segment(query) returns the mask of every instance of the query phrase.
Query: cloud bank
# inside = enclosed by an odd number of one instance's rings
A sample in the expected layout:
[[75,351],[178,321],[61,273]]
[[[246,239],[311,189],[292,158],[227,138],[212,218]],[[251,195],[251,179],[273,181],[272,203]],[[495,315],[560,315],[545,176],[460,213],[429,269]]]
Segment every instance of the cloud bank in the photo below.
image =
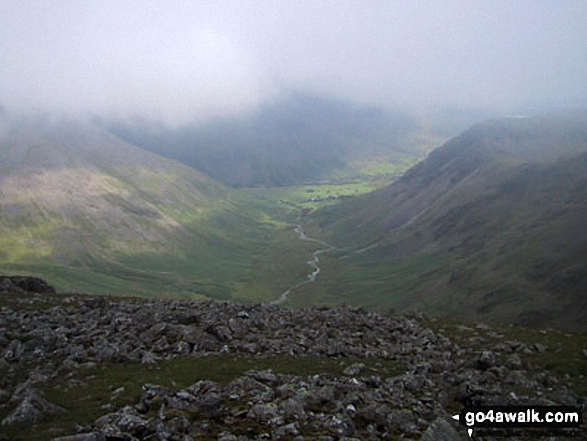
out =
[[285,91],[301,90],[390,107],[424,109],[433,106],[475,106],[511,111],[529,106],[587,103],[587,3],[582,0],[454,1],[307,1],[166,1],[142,0],[81,2],[76,0],[4,0],[0,5],[0,103],[10,108],[51,110],[164,120],[169,123],[180,123],[247,111]]

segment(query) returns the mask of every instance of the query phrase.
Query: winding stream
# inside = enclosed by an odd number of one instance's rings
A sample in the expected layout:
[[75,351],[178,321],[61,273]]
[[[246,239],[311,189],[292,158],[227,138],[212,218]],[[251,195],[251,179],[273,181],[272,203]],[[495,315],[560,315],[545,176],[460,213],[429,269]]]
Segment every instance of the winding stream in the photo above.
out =
[[303,285],[314,282],[321,270],[319,266],[319,255],[335,249],[335,247],[319,240],[307,237],[302,226],[300,225],[295,225],[294,231],[298,234],[300,240],[315,242],[321,244],[326,245],[328,248],[319,249],[314,252],[312,256],[312,260],[307,261],[307,264],[313,268],[313,271],[307,275],[307,279],[297,283],[289,288],[281,294],[279,298],[269,303],[274,305],[284,303],[287,299],[291,291]]

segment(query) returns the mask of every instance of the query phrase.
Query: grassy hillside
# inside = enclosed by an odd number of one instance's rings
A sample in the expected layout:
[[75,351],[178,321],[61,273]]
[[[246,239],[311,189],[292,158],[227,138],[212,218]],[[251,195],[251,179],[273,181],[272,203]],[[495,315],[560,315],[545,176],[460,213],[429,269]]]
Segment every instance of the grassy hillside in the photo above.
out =
[[583,116],[564,116],[497,120],[478,125],[446,143],[394,184],[371,193],[316,212],[308,221],[310,232],[325,238],[340,248],[324,258],[322,280],[291,297],[294,303],[334,303],[343,301],[399,310],[415,309],[472,319],[491,319],[538,326],[558,326],[584,329],[587,285],[587,230],[584,225],[587,214],[587,121]]
[[[587,211],[587,118],[578,114],[551,117],[504,119],[479,124],[443,145],[391,185],[381,186],[408,167],[414,158],[394,163],[355,160],[362,168],[363,180],[274,188],[230,189],[193,169],[131,145],[91,124],[40,119],[10,120],[0,139],[0,272],[38,275],[51,280],[60,291],[234,300],[248,302],[269,302],[308,277],[311,254],[327,242],[335,247],[320,255],[320,274],[314,283],[305,283],[292,291],[287,301],[294,305],[353,303],[371,308],[400,311],[415,309],[475,320],[491,320],[543,327],[550,326],[585,329],[587,231],[584,227]],[[294,223],[303,223],[306,235],[324,242],[301,241],[293,230]]]
[[124,142],[101,129],[89,124],[69,121],[52,121],[44,118],[10,120],[0,139],[0,269],[5,272],[34,273],[51,278],[61,290],[78,290],[95,293],[120,293],[195,297],[204,296],[223,299],[256,300],[271,299],[305,272],[304,244],[295,240],[288,225],[274,221],[264,213],[262,206],[243,195],[238,195],[199,172],[176,162],[165,159]]

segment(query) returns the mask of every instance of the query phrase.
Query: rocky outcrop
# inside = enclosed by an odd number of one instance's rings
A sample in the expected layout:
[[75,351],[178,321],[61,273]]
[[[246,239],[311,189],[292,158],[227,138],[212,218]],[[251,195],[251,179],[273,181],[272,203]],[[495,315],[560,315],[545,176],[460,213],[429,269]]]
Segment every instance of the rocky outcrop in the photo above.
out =
[[[94,436],[133,436],[139,439],[155,439],[163,433],[188,434],[193,439],[233,439],[238,440],[261,439],[316,439],[318,434],[320,439],[385,439],[402,434],[418,438],[424,431],[432,436],[441,433],[450,434],[455,441],[462,438],[447,421],[451,419],[439,403],[432,400],[422,402],[411,393],[401,393],[401,379],[337,378],[327,375],[319,375],[303,378],[297,376],[274,374],[270,371],[250,372],[223,388],[211,382],[201,381],[186,389],[175,392],[155,385],[144,385],[139,403],[99,418],[92,427]],[[395,396],[392,404],[389,399]],[[416,413],[410,410],[415,406]],[[437,416],[429,421],[431,415]]]
[[[62,295],[58,306],[45,305],[46,296],[36,294],[19,300],[19,307],[3,306],[0,310],[0,369],[7,374],[0,381],[0,405],[9,411],[2,425],[38,421],[65,410],[44,399],[36,386],[49,383],[65,371],[69,372],[108,363],[132,363],[155,364],[171,359],[226,354],[260,357],[314,355],[344,360],[348,357],[395,361],[401,368],[399,374],[392,376],[378,375],[361,363],[349,363],[340,376],[324,374],[310,376],[286,375],[268,370],[248,372],[226,385],[201,380],[184,389],[174,390],[151,384],[144,384],[137,403],[119,408],[111,406],[89,426],[79,427],[79,433],[60,440],[153,439],[175,440],[206,439],[238,440],[269,439],[299,440],[308,439],[467,439],[467,433],[449,416],[467,404],[554,404],[577,405],[581,400],[561,380],[522,361],[520,354],[547,351],[547,347],[505,340],[502,335],[488,328],[483,349],[477,349],[475,344],[460,346],[446,336],[426,328],[418,317],[388,316],[354,307],[291,309],[270,305],[241,305],[232,303],[94,298],[77,295]],[[25,366],[28,370],[25,383],[16,381]]]
[[54,415],[65,412],[65,409],[50,402],[43,398],[41,394],[27,383],[25,383],[17,388],[10,401],[17,404],[16,409],[0,422],[2,426],[18,423],[37,423],[47,416]]
[[18,291],[22,292],[45,293],[55,293],[55,289],[42,279],[33,277],[13,276],[0,276],[0,291],[6,291],[11,292]]
[[[0,318],[6,325],[0,332],[0,353],[5,362],[18,362],[57,357],[70,366],[90,362],[149,362],[181,356],[202,356],[215,353],[274,355],[315,355],[364,358],[401,359],[412,363],[446,351],[460,353],[448,339],[421,328],[417,321],[402,317],[388,317],[349,306],[334,308],[289,309],[265,305],[247,306],[229,303],[148,300],[144,301],[110,301],[106,299],[86,299],[82,296],[64,296],[63,301],[68,305],[41,310],[13,310],[6,308],[0,311]],[[360,373],[360,365],[349,369],[349,375]]]

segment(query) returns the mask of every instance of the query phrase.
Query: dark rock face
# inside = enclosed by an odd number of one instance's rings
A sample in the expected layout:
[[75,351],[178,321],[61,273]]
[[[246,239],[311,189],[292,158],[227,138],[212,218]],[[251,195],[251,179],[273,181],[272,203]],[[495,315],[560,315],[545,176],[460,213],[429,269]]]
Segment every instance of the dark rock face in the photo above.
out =
[[[315,439],[332,440],[393,439],[468,440],[467,432],[451,418],[455,406],[471,404],[577,405],[581,400],[555,378],[522,362],[518,353],[547,350],[501,339],[498,334],[483,350],[458,345],[450,339],[423,326],[418,318],[386,316],[354,307],[291,309],[270,305],[245,306],[232,303],[150,300],[115,300],[71,295],[62,297],[62,306],[23,310],[6,306],[0,308],[0,368],[9,374],[0,380],[0,405],[7,410],[3,425],[38,421],[65,410],[45,400],[36,385],[48,384],[63,372],[98,366],[104,363],[130,363],[157,364],[162,360],[223,354],[240,354],[257,357],[310,355],[327,357],[390,360],[402,367],[401,374],[389,377],[375,375],[361,363],[350,364],[339,377],[326,374],[307,376],[281,374],[270,370],[250,371],[224,386],[208,380],[197,382],[184,389],[175,390],[152,384],[144,384],[138,402],[121,408],[111,406],[89,426],[79,428],[81,432],[59,440],[178,440],[217,439],[242,441],[260,439],[306,440]],[[25,383],[12,384],[9,378],[25,365],[29,370]],[[44,296],[34,296],[31,302],[41,301]]]
[[0,291],[22,291],[38,293],[55,293],[55,289],[49,285],[43,279],[32,277],[8,276],[0,276]]

